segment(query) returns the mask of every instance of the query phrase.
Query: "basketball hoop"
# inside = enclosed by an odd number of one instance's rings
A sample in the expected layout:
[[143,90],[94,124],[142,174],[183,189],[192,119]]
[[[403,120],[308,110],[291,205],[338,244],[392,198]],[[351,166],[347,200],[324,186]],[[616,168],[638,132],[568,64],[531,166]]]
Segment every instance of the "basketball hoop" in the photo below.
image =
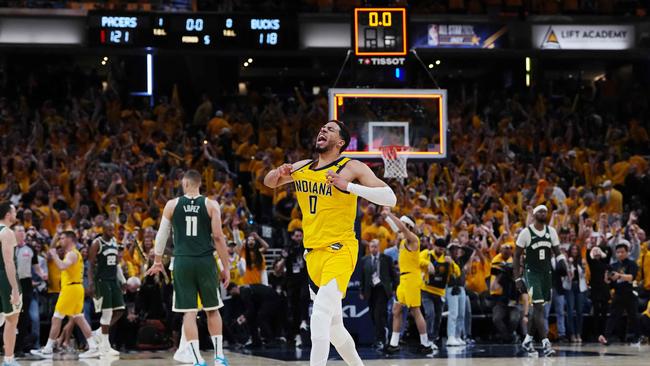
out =
[[407,151],[411,148],[408,146],[388,145],[390,146],[380,146],[379,149],[382,154],[382,158],[384,165],[384,178],[399,178],[404,179],[408,177],[407,166],[407,162],[408,158],[406,154],[398,154],[398,152]]

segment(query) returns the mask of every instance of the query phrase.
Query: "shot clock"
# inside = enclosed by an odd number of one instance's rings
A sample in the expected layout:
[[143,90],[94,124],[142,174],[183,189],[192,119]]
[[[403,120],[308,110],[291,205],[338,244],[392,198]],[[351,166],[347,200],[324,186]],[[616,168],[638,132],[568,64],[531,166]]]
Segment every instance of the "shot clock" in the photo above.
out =
[[353,33],[353,41],[356,56],[404,56],[407,52],[407,31],[406,8],[357,8],[354,10]]

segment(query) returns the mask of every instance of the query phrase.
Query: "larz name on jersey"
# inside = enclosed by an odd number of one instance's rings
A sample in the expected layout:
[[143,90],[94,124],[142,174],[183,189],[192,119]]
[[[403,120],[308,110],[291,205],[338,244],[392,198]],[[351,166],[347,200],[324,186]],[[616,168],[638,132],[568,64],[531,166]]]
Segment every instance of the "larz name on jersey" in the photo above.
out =
[[200,206],[198,205],[184,205],[183,208],[185,213],[199,213]]
[[306,193],[324,196],[332,196],[332,188],[329,184],[322,182],[314,182],[303,180],[293,182],[295,183],[296,191]]

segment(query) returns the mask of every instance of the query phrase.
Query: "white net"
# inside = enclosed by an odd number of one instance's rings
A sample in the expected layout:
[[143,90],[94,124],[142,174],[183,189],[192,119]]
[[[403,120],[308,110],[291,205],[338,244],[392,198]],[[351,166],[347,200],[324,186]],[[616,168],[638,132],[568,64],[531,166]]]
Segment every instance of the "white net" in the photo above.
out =
[[384,178],[393,178],[404,179],[408,177],[407,166],[407,162],[408,158],[407,155],[397,153],[401,151],[406,151],[410,148],[406,146],[383,146],[379,148],[382,153],[382,158],[384,165]]

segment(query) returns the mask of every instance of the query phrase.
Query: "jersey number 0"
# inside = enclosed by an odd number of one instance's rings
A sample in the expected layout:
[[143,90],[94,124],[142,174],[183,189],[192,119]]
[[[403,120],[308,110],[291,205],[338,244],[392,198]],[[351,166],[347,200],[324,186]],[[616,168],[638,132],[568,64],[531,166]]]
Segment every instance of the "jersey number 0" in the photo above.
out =
[[309,202],[310,210],[310,214],[315,214],[316,212],[317,198],[319,197],[315,196],[309,196]]
[[196,216],[186,216],[186,236],[191,237],[189,236],[193,237],[197,236],[197,228],[198,224],[197,223],[198,221]]

